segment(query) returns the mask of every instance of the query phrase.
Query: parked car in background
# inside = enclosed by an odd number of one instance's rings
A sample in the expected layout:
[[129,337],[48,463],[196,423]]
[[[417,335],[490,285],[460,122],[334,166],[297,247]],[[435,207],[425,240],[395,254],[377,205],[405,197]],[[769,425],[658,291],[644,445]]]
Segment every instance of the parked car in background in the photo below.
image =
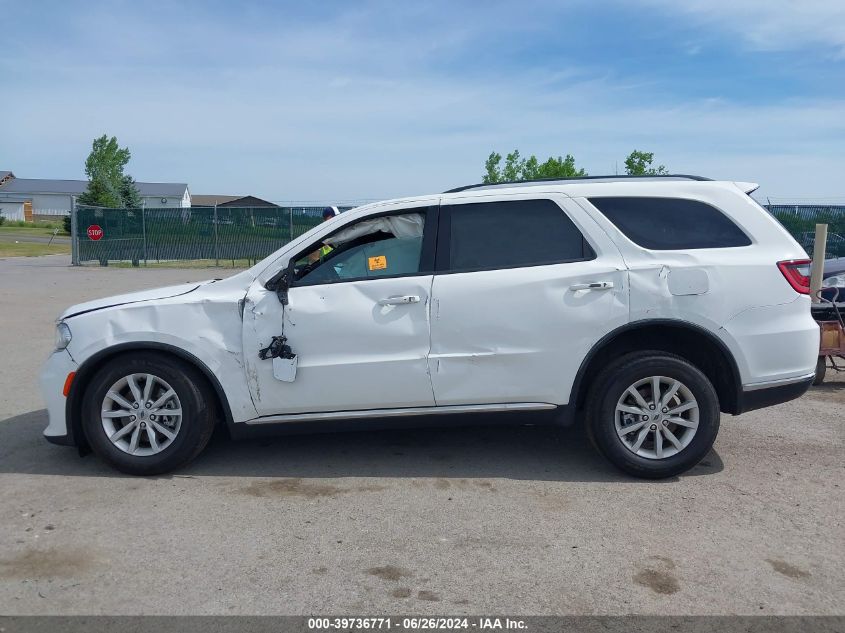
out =
[[50,418],[44,435],[52,442],[88,448],[123,472],[148,476],[181,467],[202,452],[216,424],[225,424],[235,438],[277,433],[452,422],[454,414],[510,413],[513,423],[583,424],[597,449],[616,466],[635,476],[658,478],[682,474],[709,453],[720,426],[720,412],[736,414],[799,397],[814,379],[820,331],[810,315],[808,258],[795,239],[747,194],[756,185],[674,176],[643,178],[615,177],[470,186],[439,194],[368,204],[325,221],[246,271],[229,278],[122,295],[69,307],[58,321],[56,349],[45,366],[41,383]]
[[845,257],[825,260],[824,267],[821,296],[828,301],[845,302]]

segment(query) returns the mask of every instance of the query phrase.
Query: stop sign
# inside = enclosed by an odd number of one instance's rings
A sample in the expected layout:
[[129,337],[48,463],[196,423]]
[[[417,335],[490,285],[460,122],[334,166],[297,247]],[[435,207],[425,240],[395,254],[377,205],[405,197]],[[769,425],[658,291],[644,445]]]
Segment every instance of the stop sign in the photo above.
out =
[[90,225],[87,229],[87,234],[90,239],[96,241],[102,238],[104,233],[102,228],[98,225]]

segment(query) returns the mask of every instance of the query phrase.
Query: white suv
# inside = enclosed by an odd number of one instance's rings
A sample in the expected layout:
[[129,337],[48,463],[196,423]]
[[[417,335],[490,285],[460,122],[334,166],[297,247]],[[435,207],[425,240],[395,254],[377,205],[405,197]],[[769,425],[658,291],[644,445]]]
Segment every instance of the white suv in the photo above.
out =
[[678,474],[692,467],[710,450],[719,428],[720,412],[735,414],[799,397],[813,381],[820,331],[811,317],[806,254],[784,228],[746,194],[755,185],[676,176],[660,178],[613,178],[471,186],[441,194],[370,204],[331,218],[246,271],[229,278],[124,295],[73,306],[60,317],[56,349],[43,371],[42,386],[49,411],[48,441],[92,450],[118,469],[135,474],[156,474],[182,466],[203,450],[217,422],[225,424],[234,438],[288,431],[371,428],[374,424],[407,426],[454,422],[456,414],[507,412],[511,415],[459,418],[467,421],[566,424],[581,420],[597,448],[615,465],[633,475],[656,478]]

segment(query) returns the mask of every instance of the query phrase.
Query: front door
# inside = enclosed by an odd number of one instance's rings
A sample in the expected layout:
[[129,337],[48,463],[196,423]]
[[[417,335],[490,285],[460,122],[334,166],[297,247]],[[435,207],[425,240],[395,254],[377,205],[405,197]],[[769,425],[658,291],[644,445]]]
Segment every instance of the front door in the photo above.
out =
[[[257,283],[249,290],[244,307],[244,346],[250,389],[259,415],[432,406],[434,401],[427,363],[430,341],[429,315],[437,207],[395,211],[340,225],[339,229],[296,255],[288,293],[288,305],[283,308],[277,296]],[[260,360],[257,352],[282,332],[298,359],[295,380],[284,383],[273,376],[272,360]]]
[[606,333],[628,321],[627,272],[619,251],[587,213],[564,198],[532,199],[522,194],[479,203],[477,198],[453,200],[441,207],[437,270],[433,283],[431,373],[437,405],[497,404],[518,402],[566,405],[577,370],[592,346]]

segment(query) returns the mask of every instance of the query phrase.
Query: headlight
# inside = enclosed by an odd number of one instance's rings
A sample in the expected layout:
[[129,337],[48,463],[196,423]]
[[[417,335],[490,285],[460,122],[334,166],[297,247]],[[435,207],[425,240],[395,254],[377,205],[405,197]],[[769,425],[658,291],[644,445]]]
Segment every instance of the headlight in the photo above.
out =
[[65,322],[59,322],[56,327],[55,350],[64,350],[68,346],[72,339],[70,328]]

